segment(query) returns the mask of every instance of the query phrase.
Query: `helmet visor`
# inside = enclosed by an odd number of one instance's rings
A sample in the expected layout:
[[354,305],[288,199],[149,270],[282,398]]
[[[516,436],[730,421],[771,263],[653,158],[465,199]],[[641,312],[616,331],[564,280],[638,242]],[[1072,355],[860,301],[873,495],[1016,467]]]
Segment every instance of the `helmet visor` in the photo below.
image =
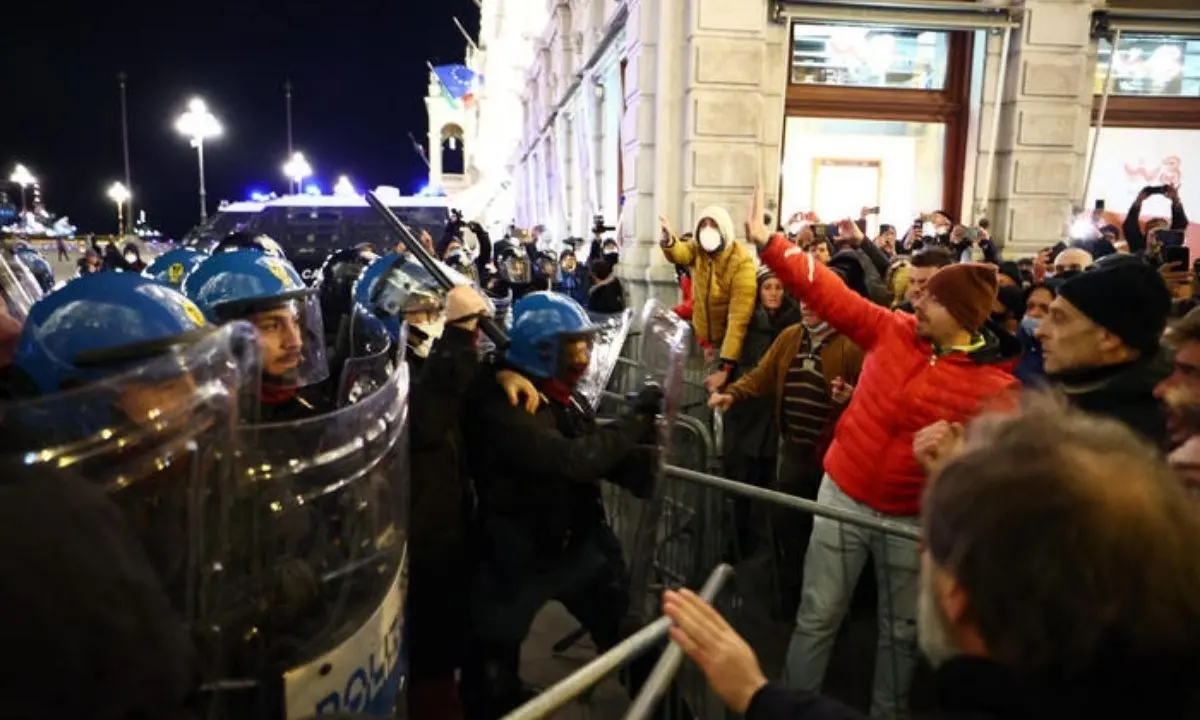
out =
[[32,305],[43,296],[42,290],[26,266],[19,259],[0,256],[0,298],[4,304],[0,311],[23,323]]
[[319,303],[315,295],[306,292],[282,301],[253,308],[244,316],[255,328],[261,353],[261,365],[265,382],[276,386],[297,388],[315,384],[325,380],[329,375],[325,346],[324,328]]

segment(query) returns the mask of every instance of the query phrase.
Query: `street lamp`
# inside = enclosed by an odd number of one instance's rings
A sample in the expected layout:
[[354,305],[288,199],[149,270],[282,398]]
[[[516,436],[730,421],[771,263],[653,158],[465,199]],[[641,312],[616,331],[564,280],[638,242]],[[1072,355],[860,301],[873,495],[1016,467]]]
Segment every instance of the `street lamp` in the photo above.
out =
[[292,181],[292,192],[298,192],[301,185],[304,179],[310,177],[313,173],[311,166],[301,152],[295,152],[287,162],[283,165],[283,173]]
[[341,175],[338,179],[333,189],[333,194],[337,196],[352,197],[358,194],[347,175]]
[[17,164],[9,178],[10,182],[19,185],[21,190],[21,210],[23,215],[26,211],[26,187],[37,184],[37,180],[25,166],[21,164]]
[[206,191],[204,173],[204,158],[203,149],[205,140],[221,135],[223,129],[216,117],[210,113],[203,100],[199,98],[194,98],[189,102],[187,111],[177,119],[175,127],[178,132],[190,139],[191,145],[197,149],[199,178],[200,219],[202,224],[207,218],[206,201]]
[[116,204],[118,224],[118,236],[125,237],[124,212],[125,204],[130,200],[131,194],[124,184],[115,181],[109,188],[107,192],[108,197]]

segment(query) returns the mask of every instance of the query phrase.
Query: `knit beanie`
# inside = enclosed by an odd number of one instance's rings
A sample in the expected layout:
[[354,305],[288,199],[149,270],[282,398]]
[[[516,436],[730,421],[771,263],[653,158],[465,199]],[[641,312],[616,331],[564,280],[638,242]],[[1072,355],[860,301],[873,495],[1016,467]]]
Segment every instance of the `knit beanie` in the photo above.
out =
[[777,278],[772,270],[764,264],[756,269],[756,276],[757,286],[761,289],[762,285],[769,280]]
[[959,263],[942,268],[932,275],[925,287],[926,294],[948,311],[963,328],[973,333],[981,328],[990,315],[998,288],[996,271],[993,266],[979,263]]
[[1059,289],[1059,294],[1094,322],[1117,336],[1127,345],[1145,354],[1156,353],[1170,311],[1171,296],[1159,273],[1145,263],[1122,262],[1110,266],[1087,271],[1063,283]]

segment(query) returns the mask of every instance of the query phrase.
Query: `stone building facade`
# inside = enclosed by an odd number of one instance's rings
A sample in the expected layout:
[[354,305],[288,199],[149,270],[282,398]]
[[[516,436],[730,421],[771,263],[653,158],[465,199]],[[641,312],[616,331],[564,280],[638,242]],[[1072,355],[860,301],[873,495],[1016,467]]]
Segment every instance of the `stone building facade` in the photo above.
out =
[[[767,189],[768,207],[781,216],[877,198],[886,222],[901,226],[917,211],[944,210],[968,223],[987,216],[1010,256],[1024,255],[1063,239],[1079,213],[1107,195],[1110,210],[1124,209],[1128,189],[1096,185],[1113,173],[1098,166],[1089,170],[1094,130],[1105,108],[1104,127],[1182,133],[1162,141],[1198,147],[1190,161],[1200,170],[1200,19],[1192,0],[1103,0],[922,0],[891,4],[827,0],[482,0],[478,51],[468,51],[468,62],[485,80],[469,119],[431,118],[430,146],[448,123],[466,131],[464,210],[493,223],[546,224],[552,239],[589,235],[594,215],[619,228],[624,256],[620,270],[636,301],[653,292],[673,299],[673,270],[655,249],[660,215],[680,229],[692,226],[701,207],[719,203],[741,220],[757,182]],[[1146,177],[1162,175],[1163,158],[1138,158],[1138,148],[1109,148],[1101,130],[1096,159],[1130,156]]]

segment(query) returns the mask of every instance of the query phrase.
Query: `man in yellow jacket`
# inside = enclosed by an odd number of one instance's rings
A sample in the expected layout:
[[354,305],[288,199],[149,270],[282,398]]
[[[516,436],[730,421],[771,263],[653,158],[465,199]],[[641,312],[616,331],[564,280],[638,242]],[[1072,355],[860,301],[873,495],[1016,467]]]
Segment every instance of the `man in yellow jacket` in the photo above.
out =
[[723,208],[713,205],[700,213],[693,240],[683,240],[676,237],[665,218],[660,217],[661,245],[666,258],[672,263],[690,268],[693,280],[693,326],[698,340],[719,354],[720,366],[705,382],[710,392],[718,390],[726,384],[741,355],[743,341],[755,307],[757,288],[755,259],[737,240],[730,214]]

